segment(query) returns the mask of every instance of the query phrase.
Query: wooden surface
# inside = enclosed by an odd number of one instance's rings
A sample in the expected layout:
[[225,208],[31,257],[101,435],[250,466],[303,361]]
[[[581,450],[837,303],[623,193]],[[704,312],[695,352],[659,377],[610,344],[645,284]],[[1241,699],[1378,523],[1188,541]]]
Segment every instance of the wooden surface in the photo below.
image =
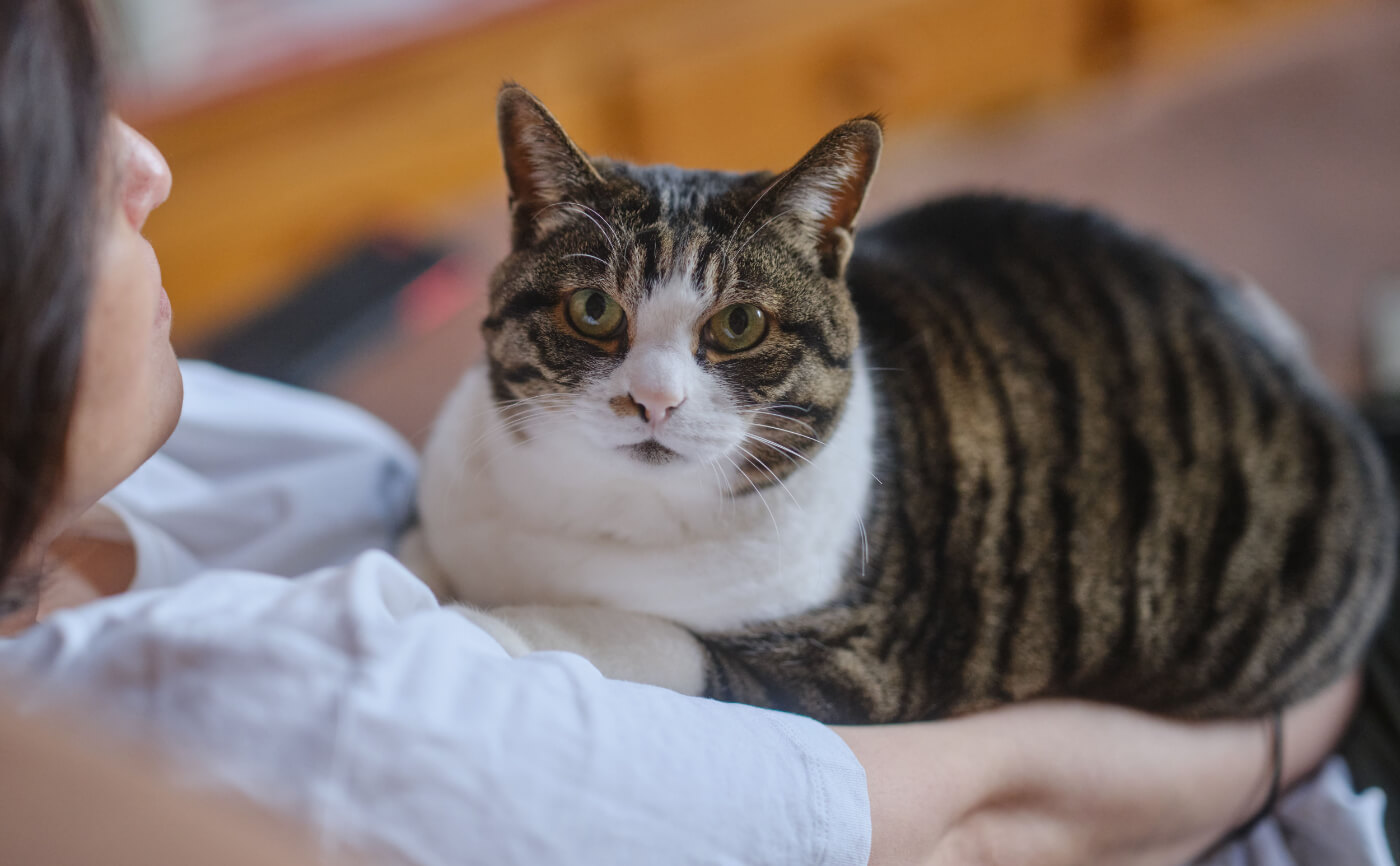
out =
[[784,167],[834,123],[871,109],[885,112],[894,135],[937,118],[985,119],[1044,104],[1106,74],[1191,53],[1258,23],[1347,0],[866,0],[857,4],[842,0],[575,0],[429,39],[418,45],[279,83],[173,115],[134,118],[167,155],[175,175],[174,195],[148,224],[174,307],[176,344],[185,348],[272,300],[309,269],[369,232],[390,231],[437,235],[454,232],[465,200],[501,194],[493,117],[493,94],[501,81],[512,77],[537,91],[587,150],[641,160],[732,168]]
[[[1173,62],[1189,68],[1155,69],[1114,79],[1064,104],[968,131],[934,123],[890,137],[863,219],[867,222],[918,200],[964,188],[997,188],[1092,203],[1219,269],[1249,275],[1299,323],[1325,376],[1353,393],[1363,385],[1362,328],[1370,292],[1388,282],[1400,283],[1400,83],[1400,3],[1375,1],[1344,5],[1319,16],[1275,23],[1237,41],[1232,52]],[[370,409],[419,442],[446,391],[480,350],[478,306],[425,336],[406,335],[371,348],[327,384],[331,390]],[[477,288],[507,243],[504,204],[494,198],[481,203],[462,224],[472,250],[465,270]]]

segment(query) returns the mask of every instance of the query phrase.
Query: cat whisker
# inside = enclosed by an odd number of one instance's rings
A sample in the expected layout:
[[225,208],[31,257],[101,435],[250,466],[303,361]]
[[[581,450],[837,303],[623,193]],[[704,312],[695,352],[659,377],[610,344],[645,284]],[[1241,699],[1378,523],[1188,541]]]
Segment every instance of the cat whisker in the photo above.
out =
[[808,414],[814,408],[810,405],[803,406],[795,404],[767,404],[763,407],[771,410],[780,409],[790,409],[795,410],[804,414]]
[[795,209],[789,209],[780,212],[767,220],[754,231],[749,237],[734,253],[737,257],[743,250],[762,230],[775,221],[782,217],[796,212]]
[[748,410],[755,416],[763,416],[777,420],[789,421],[807,428],[810,431],[815,434],[815,427],[811,424],[801,420],[784,414],[757,409],[758,410]]
[[552,409],[541,408],[530,411],[517,413],[501,421],[497,428],[505,432],[516,432],[535,420],[557,411]]
[[778,545],[779,572],[781,575],[784,554],[781,538],[781,530],[775,515],[759,487],[743,470],[733,459],[726,454],[723,458],[732,464],[739,474],[748,481],[769,515],[774,527]]
[[[509,437],[523,427],[525,422],[513,426],[503,425],[494,427],[482,433],[463,450],[462,459],[463,465],[469,465],[474,457],[483,449],[493,442]],[[527,440],[521,440],[520,444]]]
[[[757,207],[762,200],[774,189],[783,178],[783,175],[779,175],[767,185],[763,187],[763,191],[749,206],[749,210],[743,211],[742,217],[739,217],[739,221],[734,223],[734,231],[729,232],[729,236],[724,240],[725,258],[725,262],[742,252],[744,246],[748,246],[750,241],[753,239],[753,235],[749,235],[749,241],[743,242],[743,246],[732,253],[727,250],[734,245],[734,239],[739,237],[739,229],[743,228],[743,224],[749,220],[749,214],[753,214],[753,208]],[[759,227],[761,232],[763,227]],[[767,225],[766,221],[763,225]]]
[[531,422],[545,415],[558,412],[560,408],[572,402],[572,398],[567,395],[548,394],[497,404],[505,408],[500,412],[501,418],[497,423],[488,423],[487,428],[465,447],[464,460],[468,460],[482,447],[494,437],[506,436],[518,431]]
[[863,578],[866,574],[866,570],[869,557],[869,549],[868,538],[866,528],[862,517],[858,513],[857,522],[861,537],[862,552],[860,573]]
[[559,401],[540,404],[523,404],[505,409],[496,415],[501,422],[507,422],[522,416],[535,413],[557,411],[568,406],[567,402]]
[[709,467],[716,482],[716,487],[723,503],[732,509],[734,505],[733,486],[727,482],[717,459],[712,458],[704,462]]
[[796,423],[802,424],[810,429],[814,429],[812,425],[798,417],[774,411],[782,409],[790,409],[807,416],[812,412],[813,406],[801,406],[793,404],[767,404],[750,406],[751,411],[776,415]]
[[570,401],[548,401],[543,403],[521,404],[507,408],[497,413],[500,420],[507,421],[528,413],[557,411],[570,405]]
[[530,413],[556,411],[562,408],[566,408],[574,403],[573,398],[555,399],[551,394],[547,400],[543,394],[540,398],[533,398],[498,407],[497,415],[501,421],[506,422]]
[[595,261],[601,264],[605,267],[609,267],[609,262],[597,256],[586,253],[574,253],[559,257],[562,259],[567,259],[579,257],[590,259]]
[[586,213],[590,214],[602,223],[611,235],[614,242],[618,242],[620,238],[619,234],[614,226],[599,212],[595,209],[591,207],[578,202],[572,202],[578,207],[582,208]]
[[[497,402],[494,407],[504,416],[512,415],[520,406],[541,404],[566,405],[574,400],[573,395],[550,393],[531,397]],[[467,446],[468,452],[472,451],[478,443],[482,441],[495,430],[489,429]],[[431,423],[414,437],[410,437],[411,441],[415,440],[433,428]]]
[[765,187],[752,203],[735,226],[726,242],[727,245],[732,243],[737,234],[753,211],[763,200],[779,183],[783,178],[784,175],[779,175]]
[[523,406],[532,405],[547,405],[553,403],[566,403],[573,402],[576,398],[571,394],[547,393],[515,400],[497,402],[494,407],[501,412],[507,412]]
[[570,201],[562,201],[546,205],[537,212],[533,219],[537,220],[548,210],[555,207],[570,207],[583,214],[599,231],[604,237],[613,256],[617,254],[617,237],[610,224],[594,209],[578,202]]
[[[504,449],[496,453],[478,467],[477,471],[472,476],[471,481],[475,482],[488,469],[503,457],[529,443],[529,439],[523,439],[511,443]],[[549,420],[556,424],[560,423],[565,419],[553,414]],[[547,423],[541,426],[547,427],[551,425]]]
[[785,454],[802,460],[810,465],[814,465],[811,459],[792,448],[788,447],[764,437],[751,433],[745,435],[745,440],[751,440],[768,446]]
[[[867,531],[862,516],[858,514],[856,516],[858,527],[861,537],[861,576],[865,577],[869,556],[869,544]],[[786,451],[810,464],[813,462],[804,455],[764,438],[750,434],[745,438],[750,438],[780,450]],[[775,475],[775,479],[787,490],[786,485]],[[872,478],[878,483],[882,484],[879,478],[872,474]],[[802,506],[794,499],[794,502],[800,510]],[[740,450],[747,454],[746,450],[741,447]],[[757,460],[753,456],[749,455],[751,459]],[[789,497],[793,495],[788,491]],[[771,476],[772,471],[768,470]]]
[[571,401],[575,399],[572,395],[556,393],[547,393],[519,399],[503,401],[499,401],[494,404],[497,409],[508,409],[517,406],[551,400],[566,401]]
[[736,446],[738,450],[746,456],[751,462],[755,464],[772,478],[790,498],[799,511],[803,510],[801,504],[780,477],[762,460],[742,446]]
[[787,434],[825,446],[827,444],[819,438],[785,428],[761,423],[752,420],[749,424],[753,427],[770,430]]
[[[751,426],[781,432],[811,441],[826,447],[826,442],[817,437],[804,434],[789,429],[761,423],[750,420]],[[810,429],[814,429],[811,425],[794,418],[777,413],[767,412],[760,410],[750,410],[756,415],[764,415],[804,424]],[[884,486],[883,480],[871,471],[870,476],[877,485]],[[779,447],[777,443],[770,443],[776,447]]]

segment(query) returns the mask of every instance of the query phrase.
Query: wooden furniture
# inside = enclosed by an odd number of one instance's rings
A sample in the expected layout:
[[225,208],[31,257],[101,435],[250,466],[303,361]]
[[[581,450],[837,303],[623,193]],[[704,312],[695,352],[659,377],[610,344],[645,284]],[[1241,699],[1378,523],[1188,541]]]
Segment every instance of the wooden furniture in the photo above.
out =
[[1345,0],[710,0],[571,0],[529,9],[334,67],[308,72],[175,113],[137,113],[133,120],[164,150],[176,177],[173,197],[148,224],[176,311],[176,345],[188,347],[269,302],[316,263],[378,228],[434,235],[449,231],[464,199],[503,195],[494,125],[493,96],[502,79],[518,80],[541,96],[585,149],[623,157],[722,168],[783,168],[836,122],[873,110],[883,111],[893,134],[937,119],[973,122],[1053,99],[1124,67],[1182,58],[1257,23]]

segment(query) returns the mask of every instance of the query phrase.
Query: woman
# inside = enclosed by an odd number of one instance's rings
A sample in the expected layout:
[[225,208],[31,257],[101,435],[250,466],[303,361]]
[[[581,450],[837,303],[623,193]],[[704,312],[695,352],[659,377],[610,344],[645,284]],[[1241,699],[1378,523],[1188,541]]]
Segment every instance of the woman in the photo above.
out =
[[[1275,758],[1266,723],[1173,724],[1124,710],[1067,702],[1019,706],[947,723],[836,730],[796,717],[606,680],[579,658],[551,653],[512,660],[477,627],[446,609],[377,547],[388,543],[411,498],[413,456],[385,427],[336,402],[200,366],[187,367],[182,419],[182,376],[168,341],[170,315],[154,255],[139,230],[171,188],[166,164],[152,145],[106,112],[104,80],[87,11],[81,0],[9,0],[0,11],[0,396],[0,560],[5,615],[0,667],[27,680],[10,698],[31,709],[75,699],[125,734],[153,736],[176,755],[188,780],[233,789],[313,827],[322,843],[415,863],[685,862],[844,863],[1183,863],[1250,818],[1268,799]],[[1316,767],[1337,737],[1355,697],[1354,679],[1287,713],[1280,774],[1286,786]]]

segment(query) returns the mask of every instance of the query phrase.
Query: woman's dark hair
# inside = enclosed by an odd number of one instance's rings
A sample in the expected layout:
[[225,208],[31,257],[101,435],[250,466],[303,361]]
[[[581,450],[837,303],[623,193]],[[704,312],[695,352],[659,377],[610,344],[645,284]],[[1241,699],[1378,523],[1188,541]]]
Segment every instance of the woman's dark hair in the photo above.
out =
[[0,614],[22,606],[34,594],[37,576],[18,571],[20,558],[57,497],[81,359],[84,322],[94,278],[97,224],[103,210],[100,189],[108,175],[104,167],[108,106],[104,66],[91,12],[84,0],[4,0],[0,5]]

